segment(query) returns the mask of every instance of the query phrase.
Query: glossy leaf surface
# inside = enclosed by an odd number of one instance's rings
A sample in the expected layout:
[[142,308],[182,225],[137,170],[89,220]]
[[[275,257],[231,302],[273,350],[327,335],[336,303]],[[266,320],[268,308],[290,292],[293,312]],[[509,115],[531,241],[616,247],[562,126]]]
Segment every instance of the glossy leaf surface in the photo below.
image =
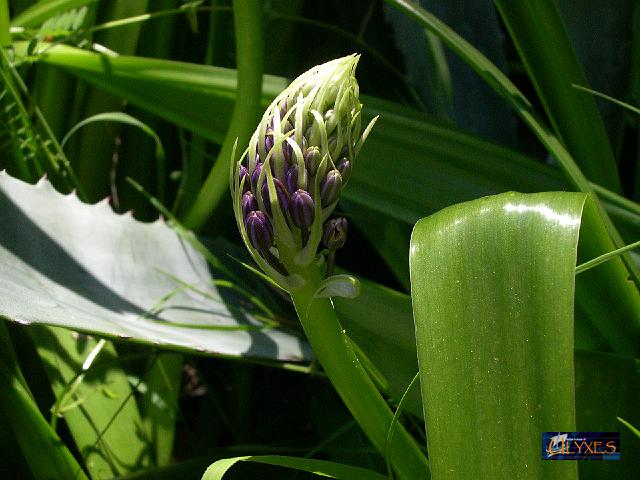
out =
[[413,304],[424,410],[433,480],[473,477],[476,478],[577,478],[577,465],[567,462],[540,462],[541,431],[573,431],[575,427],[573,340],[573,314],[574,276],[578,238],[585,195],[576,193],[525,194],[507,193],[452,206],[418,222],[412,235],[410,256]]

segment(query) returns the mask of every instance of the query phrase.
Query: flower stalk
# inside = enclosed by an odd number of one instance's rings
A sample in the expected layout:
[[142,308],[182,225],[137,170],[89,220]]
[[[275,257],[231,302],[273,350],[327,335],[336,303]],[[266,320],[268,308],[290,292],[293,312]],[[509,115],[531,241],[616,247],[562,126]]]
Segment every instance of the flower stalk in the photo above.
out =
[[390,452],[392,464],[400,477],[406,480],[428,478],[428,464],[416,441],[399,425],[392,445],[386,446],[387,434],[393,418],[393,413],[361,364],[346,333],[342,328],[329,298],[318,298],[324,276],[332,274],[335,252],[346,242],[347,224],[346,218],[330,218],[347,183],[356,158],[377,118],[362,131],[358,84],[354,75],[359,56],[351,55],[315,67],[299,77],[275,99],[265,112],[246,149],[237,160],[234,151],[230,179],[235,216],[242,238],[255,261],[269,277],[290,294],[304,330],[317,358],[346,405],[374,445],[381,453]]

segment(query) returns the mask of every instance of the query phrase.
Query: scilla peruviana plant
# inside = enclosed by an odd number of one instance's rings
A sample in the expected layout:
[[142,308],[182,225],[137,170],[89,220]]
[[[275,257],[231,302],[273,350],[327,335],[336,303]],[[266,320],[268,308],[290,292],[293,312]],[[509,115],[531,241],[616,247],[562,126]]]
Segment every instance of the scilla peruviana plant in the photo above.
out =
[[[387,446],[387,436],[394,415],[360,362],[346,333],[341,326],[329,297],[353,293],[357,284],[355,279],[338,276],[322,280],[331,269],[334,251],[345,243],[347,226],[345,218],[330,219],[359,152],[376,119],[370,123],[361,135],[361,108],[358,85],[354,73],[360,56],[352,55],[314,67],[293,81],[269,106],[240,159],[233,161],[230,182],[236,220],[243,239],[253,258],[267,275],[290,294],[306,335],[322,367],[356,420],[379,451],[390,456],[391,463],[401,479],[422,479],[428,477],[428,466],[424,455],[413,438],[400,426],[391,441]],[[327,247],[318,253],[321,242]]]

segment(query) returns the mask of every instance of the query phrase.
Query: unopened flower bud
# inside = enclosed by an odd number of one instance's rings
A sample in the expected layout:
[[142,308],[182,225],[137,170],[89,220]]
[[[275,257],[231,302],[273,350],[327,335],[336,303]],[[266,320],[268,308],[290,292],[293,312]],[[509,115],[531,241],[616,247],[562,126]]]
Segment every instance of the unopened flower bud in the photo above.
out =
[[304,160],[306,168],[310,175],[315,175],[320,164],[321,160],[321,154],[319,148],[314,146],[307,149],[304,154]]
[[339,171],[334,169],[328,172],[326,176],[322,181],[320,190],[321,202],[323,207],[327,206],[335,202],[339,197],[342,186],[342,179]]
[[351,164],[349,160],[345,157],[341,157],[335,165],[341,175],[343,184],[346,184],[350,176],[351,170]]
[[260,252],[266,252],[273,244],[273,231],[268,218],[262,211],[253,211],[246,217],[245,224],[245,228],[249,239],[253,247]]
[[302,181],[302,185],[299,187],[300,170],[298,165],[294,165],[287,171],[286,181],[286,185],[289,192],[295,192],[299,188],[301,188],[305,191],[308,187],[308,177],[306,171],[302,171],[303,178]]
[[253,211],[257,211],[259,209],[256,197],[255,197],[251,191],[248,191],[243,194],[242,201],[242,206],[243,218],[246,219],[249,213]]
[[274,140],[273,131],[270,127],[266,132],[265,137],[265,152],[270,152],[274,145]]
[[347,219],[343,217],[338,217],[340,218],[330,219],[324,224],[322,241],[329,250],[336,250],[342,248],[346,242],[348,227]]
[[[285,290],[292,291],[303,285],[312,265],[319,261],[318,248],[323,240],[332,249],[327,261],[327,273],[335,249],[342,245],[346,236],[346,221],[342,219],[323,223],[337,203],[342,188],[349,176],[355,160],[375,120],[362,133],[360,119],[362,106],[359,101],[359,89],[354,73],[359,57],[352,55],[316,66],[297,78],[271,103],[251,138],[248,150],[242,153],[232,172],[231,185],[236,220],[251,254],[260,267]],[[262,169],[268,155],[270,168]],[[251,151],[250,160],[246,160],[247,151]],[[252,187],[247,191],[247,182]]]
[[337,125],[337,122],[338,118],[333,109],[332,109],[325,111],[324,119],[326,123],[326,128],[327,134],[331,134]]
[[299,189],[293,193],[291,197],[290,212],[293,222],[298,228],[307,229],[312,225],[315,217],[315,209],[314,202],[310,194],[306,191],[302,189]]
[[[280,208],[285,215],[288,210],[289,206],[289,195],[285,188],[283,183],[279,179],[273,178],[274,183]],[[271,205],[269,191],[267,182],[265,181],[262,186],[262,198],[263,202],[268,214],[272,215]]]
[[247,192],[250,188],[251,184],[249,177],[247,168],[243,165],[240,165],[239,170],[239,179],[242,184],[243,178],[244,180],[243,189],[243,193]]
[[284,118],[288,111],[289,99],[289,97],[285,97],[282,101],[280,105],[280,117],[281,119]]
[[257,186],[260,175],[262,168],[263,163],[257,163],[255,166],[254,170],[251,177],[251,188],[254,193],[257,192]]

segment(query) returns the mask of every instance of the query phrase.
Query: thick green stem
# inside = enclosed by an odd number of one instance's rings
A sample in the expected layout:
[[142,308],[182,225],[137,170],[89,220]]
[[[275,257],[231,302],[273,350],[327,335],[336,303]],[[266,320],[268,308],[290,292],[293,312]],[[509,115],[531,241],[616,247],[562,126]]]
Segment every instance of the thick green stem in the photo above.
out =
[[[320,273],[315,268],[306,278],[312,277],[306,284],[291,293],[292,298],[306,335],[318,360],[347,407],[375,447],[384,455],[387,447],[386,442],[388,430],[394,417],[392,411],[377,389],[359,360],[334,310],[330,300],[325,298],[313,298],[321,279]],[[393,442],[389,447],[392,464],[400,479],[413,480],[429,478],[428,462],[415,441],[402,426],[398,425]]]

